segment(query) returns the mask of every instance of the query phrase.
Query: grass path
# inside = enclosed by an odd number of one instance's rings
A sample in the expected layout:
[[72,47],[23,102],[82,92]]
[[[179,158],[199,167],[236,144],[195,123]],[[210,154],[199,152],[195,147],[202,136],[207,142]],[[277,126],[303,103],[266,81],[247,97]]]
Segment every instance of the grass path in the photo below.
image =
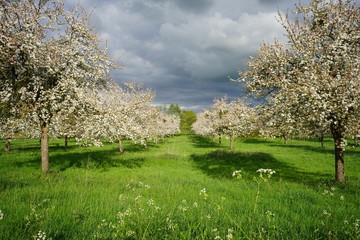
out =
[[[0,151],[0,229],[0,239],[32,239],[41,231],[53,239],[210,239],[217,237],[228,240],[232,236],[236,239],[314,239],[318,238],[333,239],[360,239],[360,212],[359,208],[360,196],[360,148],[350,148],[345,152],[347,184],[333,184],[333,166],[332,143],[327,141],[325,149],[321,149],[318,142],[294,140],[286,145],[277,140],[247,139],[237,140],[234,152],[228,151],[226,140],[220,145],[210,139],[194,136],[177,136],[145,149],[128,141],[125,146],[126,154],[118,155],[116,144],[106,144],[103,148],[78,147],[73,143],[67,148],[62,147],[62,140],[53,140],[50,144],[50,156],[51,174],[40,173],[40,154],[38,142],[33,140],[17,140],[13,142],[13,150],[8,153]],[[270,179],[264,182],[255,171],[260,168],[270,168],[278,172]],[[237,181],[231,175],[234,170],[242,170],[243,179]]]

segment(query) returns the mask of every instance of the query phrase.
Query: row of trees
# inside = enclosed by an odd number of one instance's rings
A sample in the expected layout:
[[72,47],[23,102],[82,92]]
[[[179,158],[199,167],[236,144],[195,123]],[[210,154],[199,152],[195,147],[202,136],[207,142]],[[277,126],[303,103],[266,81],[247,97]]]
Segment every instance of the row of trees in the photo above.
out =
[[178,104],[171,103],[167,109],[166,108],[166,113],[167,113],[171,115],[176,115],[180,117],[180,130],[182,134],[192,134],[192,125],[196,120],[197,116],[195,112],[186,110],[181,110]]
[[[283,138],[285,145],[289,139],[296,138],[318,138],[322,148],[324,145],[324,137],[332,135],[329,124],[320,125],[319,123],[310,120],[306,122],[297,121],[290,116],[285,110],[278,105],[274,105],[269,103],[251,107],[244,100],[237,99],[230,102],[226,96],[220,99],[215,98],[211,109],[202,111],[198,116],[196,120],[192,126],[192,130],[195,134],[208,137],[218,137],[220,145],[222,137],[225,136],[230,140],[230,147],[232,151],[234,147],[233,142],[235,137],[253,137],[276,138]],[[352,138],[357,134],[359,129],[353,128],[345,132],[347,137]]]
[[[142,142],[146,147],[146,141],[150,139],[156,142],[160,138],[176,134],[179,130],[180,121],[179,117],[167,114],[161,107],[150,106],[155,95],[150,89],[143,89],[141,86],[134,83],[124,83],[121,87],[118,84],[112,83],[95,95],[91,94],[82,97],[86,98],[86,112],[83,108],[71,109],[63,109],[54,115],[49,126],[49,138],[56,138],[64,137],[66,146],[68,138],[75,138],[79,144],[101,146],[103,139],[113,141],[119,141],[119,149],[121,153],[123,152],[122,141],[123,138],[131,139],[135,142]],[[0,137],[10,140],[13,135],[29,138],[40,138],[39,125],[40,121],[36,113],[30,112],[21,119],[9,119],[5,118],[1,119],[5,124],[0,127]]]
[[106,48],[101,48],[101,42],[90,23],[91,16],[80,7],[66,11],[63,1],[35,0],[0,0],[0,127],[0,131],[7,140],[7,148],[9,148],[11,138],[16,132],[20,131],[28,137],[40,137],[41,141],[42,163],[42,170],[46,172],[49,168],[48,141],[51,133],[54,137],[76,137],[80,142],[100,145],[100,138],[117,139],[120,143],[119,150],[123,152],[122,141],[124,137],[143,142],[145,146],[147,140],[173,134],[179,131],[179,118],[165,114],[159,109],[150,105],[155,95],[148,89],[143,89],[138,85],[131,83],[126,84],[122,87],[114,83],[109,76],[110,69],[118,69],[117,60],[109,58]]
[[[42,169],[47,172],[49,168],[48,154],[48,141],[50,128],[54,128],[56,132],[65,136],[76,136],[89,142],[95,142],[103,136],[121,141],[123,137],[138,139],[139,133],[143,134],[141,138],[145,145],[147,139],[164,135],[163,131],[175,132],[176,127],[167,127],[161,131],[161,124],[155,129],[144,129],[139,123],[171,123],[175,126],[178,119],[161,114],[161,110],[150,106],[151,91],[129,84],[124,88],[116,86],[108,76],[110,69],[118,68],[116,60],[109,57],[106,48],[101,48],[99,38],[90,23],[90,16],[80,7],[65,11],[63,2],[46,0],[0,0],[0,121],[8,143],[15,130],[19,128],[30,135],[34,126],[40,129],[42,156]],[[284,139],[305,130],[321,137],[329,131],[335,142],[335,165],[336,181],[345,181],[344,164],[345,134],[358,132],[360,123],[360,11],[355,0],[314,0],[307,6],[297,5],[293,16],[279,14],[279,21],[285,29],[288,42],[284,43],[263,44],[259,50],[258,55],[246,63],[247,69],[240,73],[239,81],[244,82],[251,95],[266,100],[266,104],[261,111],[262,118],[249,119],[244,116],[253,115],[252,110],[239,100],[227,103],[226,99],[216,100],[212,110],[202,113],[193,128],[198,132],[228,135],[230,139],[245,133],[251,121],[265,134],[269,129],[260,126],[273,126]],[[207,122],[201,131],[199,121]]]
[[246,63],[247,70],[239,73],[241,77],[237,80],[243,81],[253,96],[266,98],[273,111],[278,112],[274,117],[284,116],[284,121],[298,123],[304,126],[318,127],[320,131],[330,131],[335,143],[335,170],[336,180],[340,182],[345,181],[344,167],[345,133],[359,131],[360,119],[360,11],[354,0],[314,0],[307,6],[296,5],[293,17],[279,15],[279,20],[285,30],[289,42],[283,43],[276,41],[272,44],[263,44],[259,50],[258,55]]
[[[273,134],[287,139],[292,136],[307,135],[316,136],[322,139],[326,133],[333,137],[335,149],[335,171],[336,181],[341,182],[345,181],[344,164],[345,136],[349,134],[355,135],[360,133],[360,11],[354,0],[314,0],[307,6],[296,5],[296,10],[292,16],[279,14],[279,20],[286,32],[287,42],[283,43],[276,41],[272,44],[263,44],[260,48],[257,55],[246,62],[247,69],[239,73],[240,77],[236,81],[244,82],[251,96],[261,99],[267,103],[257,109],[259,118],[253,121],[259,132],[265,135]],[[212,110],[201,113],[193,129],[200,134],[225,134],[221,127],[216,126],[224,119],[224,110],[226,116],[230,114],[229,106],[224,105],[222,110],[216,110],[216,104],[220,104],[221,100],[216,100]],[[231,128],[229,123],[225,129]],[[230,123],[236,123],[235,119]],[[247,125],[247,121],[241,123]]]
[[249,136],[253,130],[254,110],[248,106],[245,102],[240,99],[235,100],[228,102],[226,97],[224,97],[219,99],[215,99],[211,110],[206,110],[199,114],[197,118],[195,123],[192,125],[192,129],[196,134],[204,136],[219,136],[219,141],[221,144],[221,138],[223,135],[227,136],[230,140],[230,147],[232,151],[234,148],[234,138],[239,136],[243,137],[245,136]]

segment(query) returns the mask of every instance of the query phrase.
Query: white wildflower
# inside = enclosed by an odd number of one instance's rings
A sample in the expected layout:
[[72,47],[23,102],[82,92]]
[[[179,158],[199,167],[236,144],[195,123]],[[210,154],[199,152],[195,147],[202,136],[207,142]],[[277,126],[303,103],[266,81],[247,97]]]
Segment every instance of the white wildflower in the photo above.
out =
[[203,197],[205,199],[207,199],[208,195],[207,196],[206,188],[204,188],[200,191],[199,195]]
[[34,236],[34,239],[39,240],[46,240],[46,233],[45,232],[40,230],[37,234],[38,235]]
[[122,194],[119,195],[119,200],[124,200],[124,195]]
[[257,172],[267,174],[272,175],[277,172],[271,169],[265,169],[261,168],[256,171]]
[[237,170],[232,173],[232,177],[236,177],[237,175],[241,175],[241,170]]
[[261,168],[257,170],[256,172],[260,173],[259,174],[260,179],[261,179],[266,182],[267,180],[268,182],[268,178],[269,180],[275,172],[276,173],[274,170],[270,169],[265,169]]
[[353,223],[356,229],[358,229],[360,225],[360,219],[356,219],[354,223]]
[[127,216],[131,216],[132,214],[132,210],[133,209],[129,208],[124,212],[118,212],[117,215],[118,218],[121,219]]
[[174,231],[176,227],[176,225],[174,223],[170,222],[169,226],[168,224],[168,229]]
[[232,177],[233,177],[240,180],[241,178],[242,180],[242,177],[241,170],[237,170],[232,173]]
[[233,237],[232,233],[228,233],[226,236],[227,239],[233,239]]
[[178,209],[183,212],[186,212],[188,209],[188,207],[184,206],[180,206],[182,205],[178,206]]
[[323,210],[323,214],[327,216],[330,216],[332,214],[327,211],[328,210]]
[[275,214],[270,211],[267,211],[265,214],[270,217],[275,217]]
[[151,199],[147,201],[147,203],[149,206],[154,205],[154,201],[155,200]]

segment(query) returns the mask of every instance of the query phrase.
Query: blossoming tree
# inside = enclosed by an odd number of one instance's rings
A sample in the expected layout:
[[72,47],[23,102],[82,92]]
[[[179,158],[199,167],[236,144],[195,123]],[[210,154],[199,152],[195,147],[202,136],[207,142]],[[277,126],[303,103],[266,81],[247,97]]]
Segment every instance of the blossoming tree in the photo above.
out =
[[344,164],[344,134],[360,118],[360,32],[359,27],[360,11],[354,0],[314,0],[307,6],[297,5],[293,16],[279,14],[279,20],[286,31],[287,43],[281,43],[276,41],[272,44],[263,44],[258,51],[258,55],[246,63],[248,69],[240,74],[239,81],[246,81],[246,86],[252,94],[258,97],[267,97],[270,104],[274,106],[281,104],[290,118],[300,122],[317,121],[322,126],[329,126],[335,144],[335,180],[341,182],[345,181]]
[[234,138],[237,136],[246,136],[250,134],[252,124],[250,120],[251,119],[252,111],[250,107],[246,103],[240,99],[232,100],[234,101],[227,102],[227,96],[219,99],[215,99],[210,114],[209,118],[213,120],[213,127],[216,133],[220,135],[225,135],[229,137],[230,143],[230,149],[234,151]]
[[109,80],[107,76],[110,68],[115,67],[114,62],[108,57],[106,50],[99,47],[100,42],[98,36],[93,32],[93,28],[90,24],[90,16],[82,9],[65,10],[62,1],[30,0],[17,1],[1,0],[0,5],[1,30],[0,53],[0,69],[1,73],[0,92],[2,104],[6,104],[12,95],[12,107],[16,109],[15,112],[25,115],[32,111],[37,115],[41,131],[42,170],[46,173],[49,169],[48,144],[48,135],[49,127],[54,116],[63,109],[75,110],[74,106],[78,106],[83,100],[84,92],[92,91],[96,94],[96,88],[101,85],[105,85]]
[[262,130],[263,136],[268,137],[272,136],[281,137],[284,141],[285,145],[289,141],[287,140],[299,134],[299,129],[300,125],[297,119],[293,118],[289,112],[280,104],[274,105],[270,105],[260,106],[258,107],[259,111],[258,120],[262,122]]
[[208,118],[209,114],[209,110],[205,110],[198,114],[195,122],[193,123],[191,128],[194,133],[198,135],[205,136],[210,136],[215,134],[214,131],[214,129],[212,127],[212,123],[210,119]]
[[104,138],[112,141],[119,140],[119,152],[123,154],[123,138],[135,139],[137,132],[138,124],[136,121],[137,116],[142,113],[143,107],[150,105],[150,104],[154,97],[154,93],[149,89],[142,89],[143,86],[130,82],[122,84],[122,86],[114,83],[101,90],[98,97],[94,103],[95,108],[95,112],[87,116],[85,121],[81,124],[84,131],[82,134],[78,135],[77,140],[83,144],[88,145],[90,144],[99,146],[102,145],[101,138]]
[[146,149],[148,140],[152,140],[156,143],[158,142],[158,138],[174,135],[180,131],[180,119],[178,115],[170,115],[166,113],[159,107],[152,106],[148,105],[143,108],[135,115],[136,129],[135,136],[135,140],[142,143]]
[[234,148],[234,138],[237,136],[245,136],[250,134],[251,130],[252,122],[251,123],[252,110],[246,103],[239,99],[227,102],[227,96],[219,99],[215,99],[211,110],[205,111],[200,115],[196,121],[193,126],[193,130],[197,133],[204,135],[212,134],[222,136],[220,135],[225,135],[229,137],[230,141],[230,149],[233,150]]

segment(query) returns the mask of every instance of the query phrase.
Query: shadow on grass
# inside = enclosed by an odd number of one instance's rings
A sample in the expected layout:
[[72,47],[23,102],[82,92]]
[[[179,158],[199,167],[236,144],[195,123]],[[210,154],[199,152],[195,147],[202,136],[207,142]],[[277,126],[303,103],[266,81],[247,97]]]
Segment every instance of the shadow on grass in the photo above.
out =
[[11,179],[0,178],[0,192],[4,191],[8,189],[15,188],[21,188],[25,187],[29,185],[30,184],[26,182],[18,179],[15,180],[17,181],[9,180]]
[[[117,151],[113,149],[109,150],[103,150],[99,149],[95,151],[83,152],[69,152],[65,151],[62,153],[57,153],[53,154],[49,157],[50,163],[50,169],[57,171],[64,171],[69,168],[97,169],[106,170],[113,167],[138,168],[142,167],[145,160],[144,158],[130,158],[125,155],[120,155]],[[39,168],[41,167],[41,160],[38,156],[36,159],[24,162],[14,162],[13,164],[19,167],[30,166],[30,167]],[[50,151],[55,148],[51,148]]]
[[[323,148],[319,146],[320,147],[305,145],[300,145],[286,144],[280,145],[270,144],[269,146],[279,147],[284,148],[292,149],[296,149],[305,151],[309,151],[317,153],[324,154],[334,155],[335,153],[333,148]],[[350,150],[345,150],[345,158],[347,158],[349,156],[359,156],[359,152],[354,151]]]
[[153,143],[148,143],[148,145],[146,149],[142,144],[128,144],[124,146],[124,149],[125,153],[128,152],[144,152],[149,151],[149,149],[159,148],[159,145],[157,145]]
[[225,148],[222,146],[218,143],[206,137],[195,135],[191,135],[190,137],[191,141],[195,147],[200,148]]
[[[332,155],[334,154],[333,143],[332,139],[328,139],[324,141],[326,145],[324,148],[321,147],[320,142],[316,139],[302,140],[313,144],[318,142],[318,146],[305,145],[295,144],[286,144],[282,142],[276,143],[272,142],[274,141],[263,139],[249,138],[247,139],[241,139],[241,142],[251,144],[264,144],[271,147],[295,149],[306,151],[310,151],[322,154],[328,154]],[[359,153],[355,151],[349,150],[348,149],[345,153],[345,159],[346,157],[347,156],[359,156]]]
[[242,143],[257,144],[270,144],[271,142],[265,139],[253,138],[243,138],[240,140]]
[[208,176],[215,178],[232,178],[232,172],[236,170],[241,170],[243,173],[245,178],[250,179],[255,176],[259,175],[255,172],[261,168],[267,168],[277,171],[273,178],[289,181],[305,183],[312,183],[325,178],[330,179],[332,176],[328,174],[312,173],[304,172],[290,165],[279,161],[270,154],[261,152],[232,152],[217,150],[207,154],[199,155],[193,154],[191,157],[194,162],[195,166]]
[[[57,151],[65,151],[65,152],[69,151],[73,151],[75,149],[79,148],[79,146],[66,146],[68,147],[55,145],[53,146],[49,146],[49,151],[53,150],[52,151],[56,150]],[[40,145],[38,146],[34,145],[36,146],[26,146],[18,147],[11,150],[14,151],[23,152],[32,151],[41,151],[41,149]]]
[[52,157],[51,161],[52,167],[60,169],[61,172],[69,168],[73,168],[96,169],[101,169],[106,170],[113,167],[120,167],[120,166],[128,168],[138,168],[142,166],[145,159],[143,158],[136,158],[130,159],[125,157],[125,155],[120,155],[119,153],[112,150],[96,150],[98,151],[79,153],[73,153],[59,154]]

